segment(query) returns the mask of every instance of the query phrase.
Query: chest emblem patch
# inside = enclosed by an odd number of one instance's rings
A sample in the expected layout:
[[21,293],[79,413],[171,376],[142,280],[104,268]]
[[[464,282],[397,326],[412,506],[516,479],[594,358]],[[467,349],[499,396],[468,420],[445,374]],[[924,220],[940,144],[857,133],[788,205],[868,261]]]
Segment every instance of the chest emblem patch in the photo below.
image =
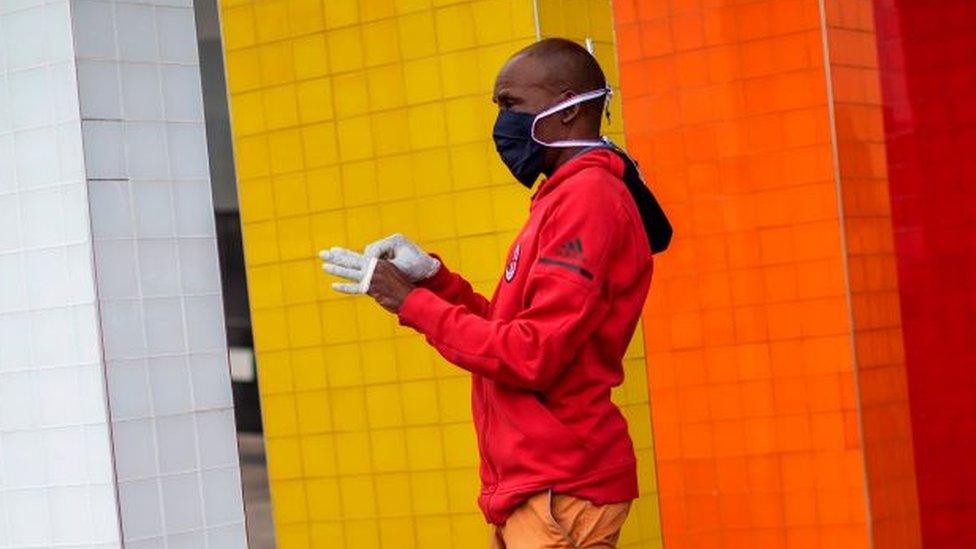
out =
[[505,282],[511,282],[514,278],[516,274],[520,255],[520,244],[517,244],[512,253],[511,259],[506,267],[505,272]]

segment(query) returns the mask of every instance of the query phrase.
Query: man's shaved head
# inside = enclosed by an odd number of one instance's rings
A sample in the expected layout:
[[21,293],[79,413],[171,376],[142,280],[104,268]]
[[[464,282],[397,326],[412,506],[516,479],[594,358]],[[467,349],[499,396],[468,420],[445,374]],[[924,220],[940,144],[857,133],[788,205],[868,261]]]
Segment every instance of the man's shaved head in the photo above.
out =
[[573,41],[561,38],[548,38],[532,44],[513,55],[512,59],[520,57],[529,57],[538,59],[545,72],[545,78],[548,83],[562,91],[571,90],[577,94],[606,86],[606,78],[596,59],[582,46]]
[[[541,111],[573,96],[607,86],[605,76],[596,59],[582,46],[570,40],[559,38],[548,38],[532,44],[514,54],[501,69],[496,80],[493,100],[502,109],[532,113]],[[599,137],[604,102],[598,98],[567,109],[550,117],[572,126],[562,138],[595,138]],[[540,124],[542,132],[549,136],[551,131],[558,131],[553,136],[564,133],[553,126],[553,122],[547,119]]]

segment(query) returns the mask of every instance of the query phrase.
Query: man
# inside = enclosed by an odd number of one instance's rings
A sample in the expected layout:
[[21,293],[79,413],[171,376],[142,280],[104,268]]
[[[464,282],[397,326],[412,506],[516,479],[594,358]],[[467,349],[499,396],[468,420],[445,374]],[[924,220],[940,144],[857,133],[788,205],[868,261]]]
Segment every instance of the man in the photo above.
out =
[[498,73],[493,99],[500,109],[493,133],[500,156],[518,180],[530,188],[541,174],[547,176],[533,197],[528,221],[513,244],[502,277],[491,301],[476,293],[468,282],[399,234],[369,245],[363,255],[337,248],[322,253],[326,271],[353,281],[333,284],[338,291],[368,293],[405,325],[416,329],[450,362],[472,373],[473,412],[480,449],[482,489],[478,502],[487,520],[495,525],[492,547],[522,549],[549,547],[614,547],[632,500],[638,496],[635,455],[624,417],[611,401],[611,389],[623,381],[622,358],[635,329],[652,278],[652,253],[667,246],[671,229],[627,155],[598,136],[610,91],[598,63],[585,49],[567,40],[548,38],[515,54]]

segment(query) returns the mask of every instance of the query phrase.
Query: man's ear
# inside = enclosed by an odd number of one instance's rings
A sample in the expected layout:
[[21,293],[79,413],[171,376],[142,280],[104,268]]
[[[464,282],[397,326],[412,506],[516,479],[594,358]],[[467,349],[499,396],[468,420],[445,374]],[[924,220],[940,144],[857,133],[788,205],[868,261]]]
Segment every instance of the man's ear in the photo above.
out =
[[581,104],[578,103],[561,111],[560,121],[564,124],[569,124],[578,117],[581,108]]

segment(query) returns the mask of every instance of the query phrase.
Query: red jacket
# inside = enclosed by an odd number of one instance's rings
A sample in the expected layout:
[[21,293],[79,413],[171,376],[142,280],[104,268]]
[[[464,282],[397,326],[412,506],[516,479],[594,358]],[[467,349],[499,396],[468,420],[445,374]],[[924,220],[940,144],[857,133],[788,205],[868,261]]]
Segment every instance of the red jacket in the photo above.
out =
[[491,302],[475,292],[463,278],[442,267],[436,275],[408,295],[399,313],[400,323],[418,330],[447,360],[473,373],[473,414],[480,448],[482,491],[478,501],[488,521],[499,525],[532,494],[549,489],[603,504],[633,500],[638,496],[635,455],[624,417],[611,400],[611,389],[623,381],[622,358],[635,329],[652,279],[652,257],[637,207],[621,179],[625,163],[610,150],[598,149],[573,158],[544,181],[532,201],[529,219],[512,245],[507,266]]

